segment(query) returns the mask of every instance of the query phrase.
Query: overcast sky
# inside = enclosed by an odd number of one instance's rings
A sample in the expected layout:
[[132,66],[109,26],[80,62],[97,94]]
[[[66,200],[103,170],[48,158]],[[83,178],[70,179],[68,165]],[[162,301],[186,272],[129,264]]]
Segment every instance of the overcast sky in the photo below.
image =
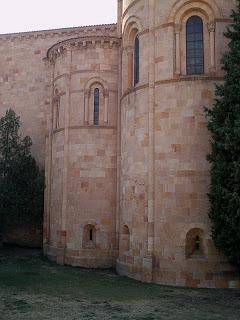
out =
[[117,15],[117,0],[47,0],[1,0],[0,23],[0,34],[27,31],[43,30],[48,29],[70,27],[82,26],[96,24],[116,23]]

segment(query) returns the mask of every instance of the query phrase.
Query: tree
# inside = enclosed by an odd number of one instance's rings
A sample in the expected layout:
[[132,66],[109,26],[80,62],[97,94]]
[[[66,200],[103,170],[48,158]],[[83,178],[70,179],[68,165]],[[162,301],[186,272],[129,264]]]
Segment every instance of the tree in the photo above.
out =
[[240,267],[240,173],[240,0],[237,0],[237,9],[230,14],[233,22],[228,28],[225,34],[229,41],[229,51],[223,56],[222,63],[222,67],[225,72],[225,75],[223,84],[216,86],[216,98],[215,103],[212,109],[206,108],[208,124],[208,128],[211,134],[211,145],[212,149],[208,157],[211,167],[211,187],[209,197],[211,206],[209,214],[212,224],[212,233],[215,244],[218,249],[226,255],[230,262],[239,267]]
[[32,143],[31,138],[27,136],[23,138],[19,135],[20,123],[20,119],[13,110],[9,109],[6,113],[0,120],[0,217],[2,225],[23,225],[30,224],[38,227],[42,225],[43,207],[43,201],[44,181],[43,174],[39,169],[30,151]]

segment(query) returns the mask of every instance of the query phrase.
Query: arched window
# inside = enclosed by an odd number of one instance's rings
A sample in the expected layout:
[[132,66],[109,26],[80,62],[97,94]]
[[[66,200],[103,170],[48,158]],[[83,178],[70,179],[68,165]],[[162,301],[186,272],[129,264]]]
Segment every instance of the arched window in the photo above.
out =
[[84,227],[83,238],[83,248],[89,248],[87,249],[95,248],[96,246],[96,229],[94,225],[89,224]]
[[89,241],[93,241],[93,229],[91,229],[93,228],[89,229]]
[[134,86],[139,83],[139,77],[140,61],[140,46],[139,37],[137,36],[135,37],[134,48]]
[[203,27],[203,23],[202,19],[198,16],[192,16],[187,20],[186,29],[186,60],[187,74],[191,75],[194,74],[203,74],[204,72],[204,50]]
[[195,228],[189,231],[186,236],[186,258],[195,258],[203,256],[204,252],[203,243],[203,232],[201,229]]
[[94,121],[94,125],[99,125],[99,109],[100,97],[100,93],[98,88],[97,87],[94,91],[94,118],[93,116]]

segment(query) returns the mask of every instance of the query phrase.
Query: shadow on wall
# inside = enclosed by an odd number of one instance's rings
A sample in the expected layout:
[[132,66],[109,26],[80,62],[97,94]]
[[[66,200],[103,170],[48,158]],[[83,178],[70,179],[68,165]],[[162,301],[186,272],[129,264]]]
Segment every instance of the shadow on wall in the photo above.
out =
[[3,246],[3,240],[1,230],[0,232],[0,248],[4,247]]

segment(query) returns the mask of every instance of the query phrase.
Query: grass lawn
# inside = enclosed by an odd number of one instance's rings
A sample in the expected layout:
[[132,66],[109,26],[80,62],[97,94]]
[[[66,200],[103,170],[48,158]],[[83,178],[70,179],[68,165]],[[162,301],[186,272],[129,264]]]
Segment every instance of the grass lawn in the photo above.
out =
[[109,319],[162,320],[196,320],[219,320],[223,319],[240,320],[240,290],[213,290],[200,289],[196,290],[162,286],[151,284],[144,284],[133,280],[117,276],[113,271],[89,270],[57,265],[48,261],[36,251],[13,249],[9,248],[0,251],[0,320],[7,320],[80,320],[90,319],[105,320]]

